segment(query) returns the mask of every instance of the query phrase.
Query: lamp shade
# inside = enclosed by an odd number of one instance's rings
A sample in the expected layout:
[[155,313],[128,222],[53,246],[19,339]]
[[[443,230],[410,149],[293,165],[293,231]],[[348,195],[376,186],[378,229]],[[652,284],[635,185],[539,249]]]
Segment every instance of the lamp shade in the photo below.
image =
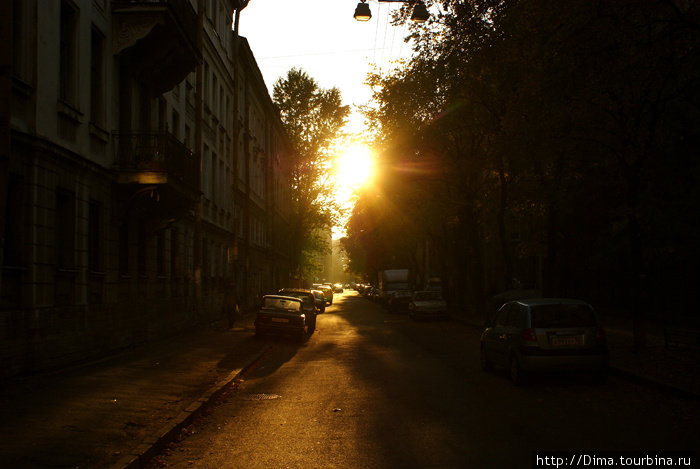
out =
[[354,18],[359,21],[369,21],[372,17],[369,5],[366,3],[362,2],[358,3],[354,14]]
[[418,1],[415,6],[411,17],[411,21],[418,23],[425,23],[430,16],[428,11],[423,1]]

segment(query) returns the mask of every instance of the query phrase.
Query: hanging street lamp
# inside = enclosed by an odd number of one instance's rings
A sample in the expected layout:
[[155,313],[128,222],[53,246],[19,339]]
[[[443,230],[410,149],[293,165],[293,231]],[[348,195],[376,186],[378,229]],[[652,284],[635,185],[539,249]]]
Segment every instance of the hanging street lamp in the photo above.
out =
[[[379,2],[402,3],[406,3],[415,4],[411,17],[411,21],[418,23],[425,23],[430,16],[426,6],[422,0],[376,0]],[[366,22],[370,20],[372,15],[369,6],[366,2],[368,0],[360,0],[360,3],[358,3],[353,17],[358,21]]]

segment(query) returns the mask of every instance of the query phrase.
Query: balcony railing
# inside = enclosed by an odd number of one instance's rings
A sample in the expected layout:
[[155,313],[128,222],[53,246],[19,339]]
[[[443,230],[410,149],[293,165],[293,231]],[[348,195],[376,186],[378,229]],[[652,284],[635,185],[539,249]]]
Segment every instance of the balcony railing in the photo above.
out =
[[197,190],[200,177],[199,161],[192,151],[171,134],[166,132],[153,133],[139,132],[118,132],[113,135],[116,148],[116,169],[120,171],[137,172],[147,172],[166,173],[168,182],[178,181],[183,184],[187,185],[190,189]]

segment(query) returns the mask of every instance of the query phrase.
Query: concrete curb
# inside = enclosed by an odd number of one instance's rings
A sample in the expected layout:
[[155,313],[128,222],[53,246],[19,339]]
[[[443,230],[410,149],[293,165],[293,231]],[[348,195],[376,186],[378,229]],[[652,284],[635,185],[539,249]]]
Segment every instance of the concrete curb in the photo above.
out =
[[166,425],[147,438],[135,449],[120,459],[114,467],[122,469],[143,469],[147,468],[151,460],[159,454],[181,434],[182,430],[192,424],[195,418],[202,414],[219,396],[248,370],[253,366],[271,349],[272,345],[268,344],[264,346],[260,352],[256,353],[246,365],[239,369],[234,370],[225,378],[210,388],[199,398],[193,402],[175,418],[175,423]]
[[609,368],[612,375],[625,379],[628,381],[647,386],[679,397],[691,399],[700,399],[700,394],[688,389],[685,389],[639,373],[628,369],[611,364]]

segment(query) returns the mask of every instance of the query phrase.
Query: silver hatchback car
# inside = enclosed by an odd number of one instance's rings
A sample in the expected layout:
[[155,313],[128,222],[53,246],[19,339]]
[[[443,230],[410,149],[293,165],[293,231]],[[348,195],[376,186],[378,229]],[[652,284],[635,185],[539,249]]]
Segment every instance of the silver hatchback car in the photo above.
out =
[[488,323],[481,336],[480,357],[482,369],[489,371],[496,365],[505,366],[514,385],[520,384],[526,374],[533,372],[553,372],[584,371],[593,373],[597,380],[604,381],[607,377],[609,356],[605,336],[591,305],[585,302],[572,299],[541,298],[512,301],[505,303]]

